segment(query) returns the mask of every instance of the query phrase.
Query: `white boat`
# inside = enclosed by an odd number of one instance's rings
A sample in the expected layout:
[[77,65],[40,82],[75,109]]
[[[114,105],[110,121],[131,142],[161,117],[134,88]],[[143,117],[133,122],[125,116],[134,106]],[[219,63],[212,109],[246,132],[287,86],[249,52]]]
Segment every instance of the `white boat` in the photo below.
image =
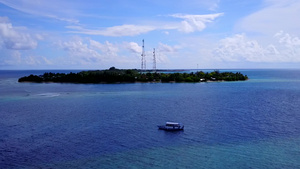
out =
[[182,123],[172,122],[166,122],[166,124],[164,125],[158,125],[158,127],[160,130],[173,131],[183,130],[184,129],[184,125],[180,124]]

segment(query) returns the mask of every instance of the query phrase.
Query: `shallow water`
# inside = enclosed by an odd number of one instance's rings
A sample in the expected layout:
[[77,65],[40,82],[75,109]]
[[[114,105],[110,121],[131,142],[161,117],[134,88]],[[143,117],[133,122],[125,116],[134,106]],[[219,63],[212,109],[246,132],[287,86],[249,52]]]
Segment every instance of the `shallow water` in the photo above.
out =
[[[300,70],[237,70],[242,73],[248,75],[251,80],[239,82],[181,83],[146,83],[124,84],[100,84],[18,83],[17,78],[31,73],[42,74],[44,71],[0,71],[0,168],[138,168],[164,168],[168,167],[179,168],[300,168],[300,116],[299,112],[300,104]],[[177,121],[185,124],[185,130],[180,132],[168,132],[157,130],[156,126],[166,121]]]

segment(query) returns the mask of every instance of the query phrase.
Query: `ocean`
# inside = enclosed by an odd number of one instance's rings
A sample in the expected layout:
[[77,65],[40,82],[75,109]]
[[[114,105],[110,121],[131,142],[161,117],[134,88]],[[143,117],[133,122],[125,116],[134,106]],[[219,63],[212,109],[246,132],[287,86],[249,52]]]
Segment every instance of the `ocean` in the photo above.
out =
[[[225,82],[177,83],[87,84],[53,83],[17,83],[18,78],[32,74],[42,74],[46,72],[78,72],[78,70],[57,70],[53,71],[37,70],[16,71],[0,70],[0,169],[12,169],[23,168],[28,169],[53,168],[57,169],[76,168],[181,168],[223,168],[227,169],[240,168],[289,168],[294,169],[300,167],[300,70],[267,70],[219,70],[221,71],[237,71],[249,77],[248,81]],[[172,132],[158,130],[157,125],[162,125],[167,121],[181,122],[185,125],[184,131]]]

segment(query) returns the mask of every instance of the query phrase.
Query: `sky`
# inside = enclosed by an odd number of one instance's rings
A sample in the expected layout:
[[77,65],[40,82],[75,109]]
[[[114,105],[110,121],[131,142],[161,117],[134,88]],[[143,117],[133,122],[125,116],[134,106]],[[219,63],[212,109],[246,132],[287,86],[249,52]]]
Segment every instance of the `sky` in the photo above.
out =
[[300,0],[206,0],[77,0],[0,0],[0,70],[13,69],[19,70],[26,69],[107,69],[113,66],[122,69],[141,69],[142,40],[144,39],[146,65],[146,69],[153,69],[154,64],[153,51],[155,47],[156,69],[225,69],[300,68]]

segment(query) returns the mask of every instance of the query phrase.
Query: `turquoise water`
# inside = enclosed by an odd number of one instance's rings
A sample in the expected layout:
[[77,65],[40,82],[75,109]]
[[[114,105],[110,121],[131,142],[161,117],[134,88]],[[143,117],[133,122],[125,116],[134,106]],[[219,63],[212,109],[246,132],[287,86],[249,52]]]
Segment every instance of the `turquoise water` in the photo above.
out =
[[[45,71],[0,71],[0,168],[165,168],[169,167],[176,168],[300,168],[300,78],[300,70],[237,70],[249,76],[250,80],[242,82],[175,83],[96,84],[64,84],[46,83],[38,84],[17,82],[17,78],[32,73],[41,74]],[[157,130],[156,125],[164,124],[166,120],[182,122],[185,126],[185,130],[180,132],[168,132]]]

